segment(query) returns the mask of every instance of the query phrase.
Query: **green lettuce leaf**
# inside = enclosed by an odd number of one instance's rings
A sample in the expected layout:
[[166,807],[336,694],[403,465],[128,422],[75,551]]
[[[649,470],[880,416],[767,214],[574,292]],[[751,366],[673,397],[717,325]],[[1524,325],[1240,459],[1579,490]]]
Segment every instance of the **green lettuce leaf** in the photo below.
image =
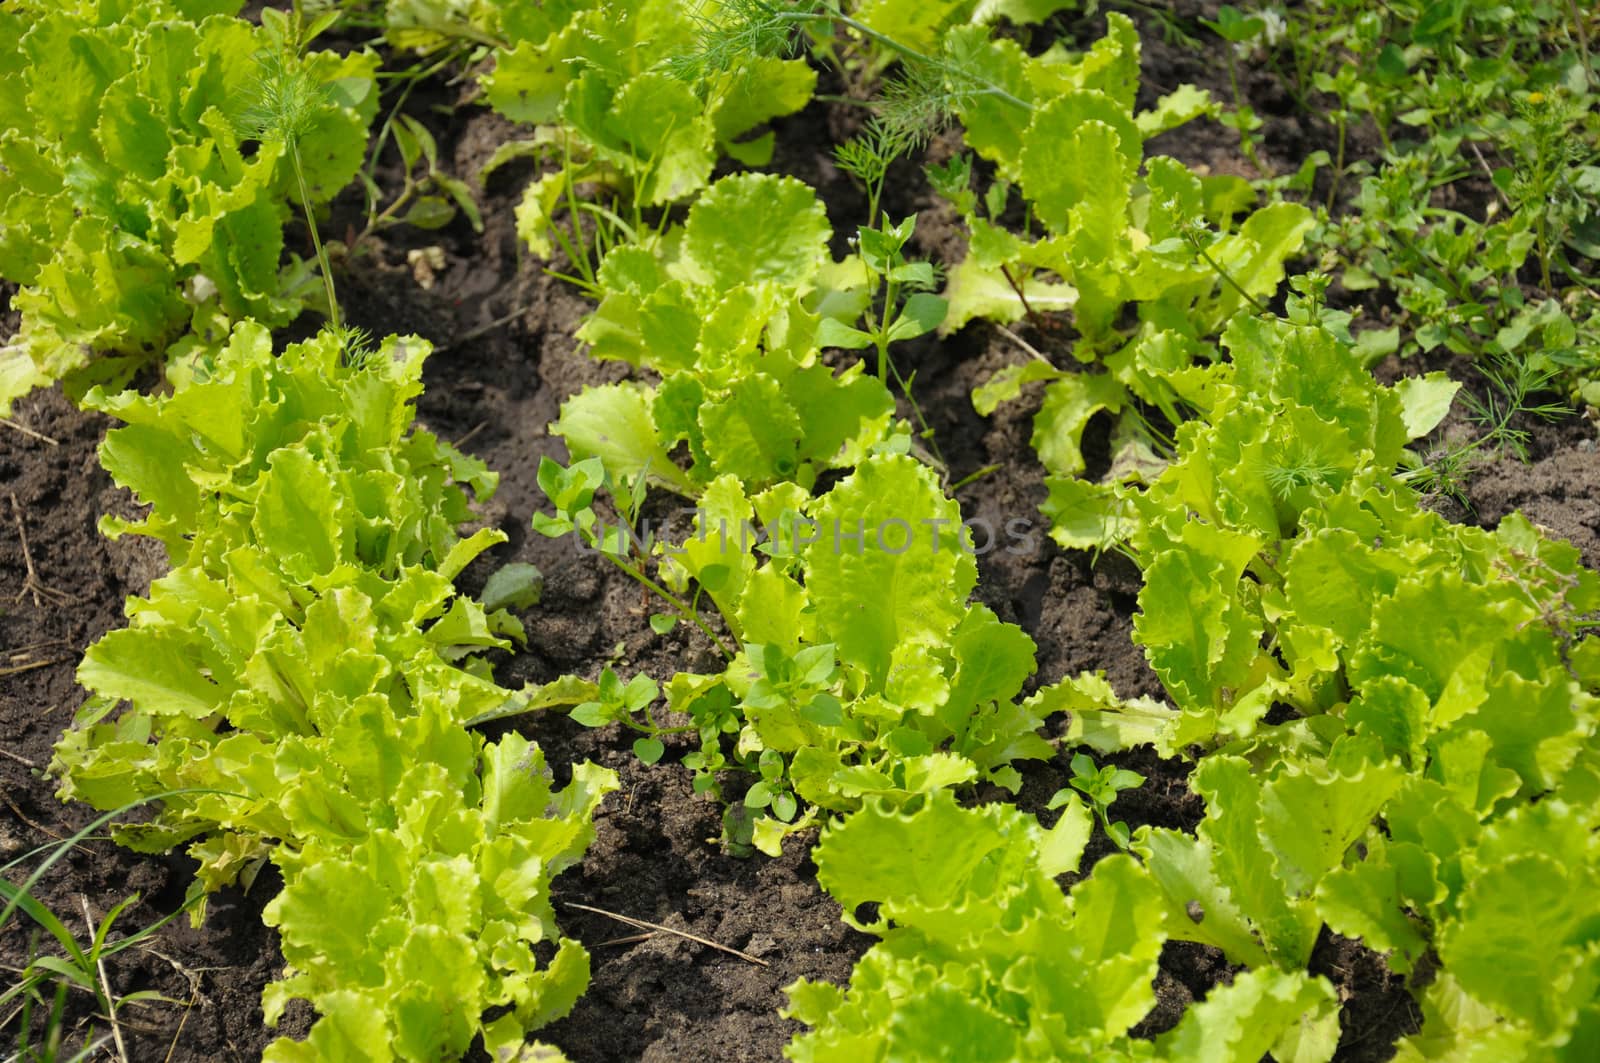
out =
[[[21,287],[12,304],[23,316],[21,329],[0,352],[0,414],[27,391],[63,378],[77,395],[97,384],[119,384],[181,339],[184,347],[209,347],[230,321],[252,319],[274,328],[292,321],[306,303],[306,291],[283,265],[284,232],[299,190],[281,142],[244,143],[234,124],[241,110],[259,91],[256,55],[272,45],[269,32],[231,15],[238,5],[160,2],[99,9],[80,5],[44,6],[0,20],[0,49],[26,60],[0,69],[0,96],[14,104],[12,129],[0,144],[0,223],[8,233],[0,273]],[[331,200],[354,177],[377,104],[375,53],[363,51],[341,56],[319,51],[289,61],[286,77],[302,77],[326,90],[307,116],[297,142],[313,207]]]

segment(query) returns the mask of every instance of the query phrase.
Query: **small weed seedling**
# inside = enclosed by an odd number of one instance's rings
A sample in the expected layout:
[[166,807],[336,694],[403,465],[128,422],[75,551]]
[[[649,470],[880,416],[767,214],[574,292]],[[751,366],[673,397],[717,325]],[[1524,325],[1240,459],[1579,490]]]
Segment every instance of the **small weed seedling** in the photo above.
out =
[[[1108,810],[1122,791],[1139,787],[1145,782],[1145,777],[1139,773],[1109,765],[1097,769],[1092,757],[1080,752],[1072,757],[1070,786],[1088,798],[1108,837],[1121,849],[1128,850],[1130,843],[1130,831],[1125,821],[1111,821]],[[1047,807],[1054,810],[1068,803],[1070,791],[1063,788],[1051,798]]]

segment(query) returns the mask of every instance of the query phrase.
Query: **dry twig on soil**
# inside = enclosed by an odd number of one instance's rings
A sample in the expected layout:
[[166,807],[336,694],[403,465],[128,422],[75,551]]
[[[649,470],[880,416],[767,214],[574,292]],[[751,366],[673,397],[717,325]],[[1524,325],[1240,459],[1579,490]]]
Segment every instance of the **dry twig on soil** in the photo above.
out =
[[52,446],[59,446],[59,441],[48,436],[28,428],[9,418],[0,418],[0,424],[10,428],[24,435]]
[[637,928],[663,933],[683,938],[728,954],[755,965],[764,967],[771,966],[768,962],[741,951],[694,934],[662,925],[616,913],[588,905],[562,901],[563,906],[600,915]]
[[68,605],[74,600],[70,595],[48,587],[40,581],[32,558],[21,507],[13,492],[10,498],[23,556],[26,572],[23,588],[13,597],[13,604],[20,603],[25,596],[31,596],[36,608],[43,608],[47,601],[59,605]]

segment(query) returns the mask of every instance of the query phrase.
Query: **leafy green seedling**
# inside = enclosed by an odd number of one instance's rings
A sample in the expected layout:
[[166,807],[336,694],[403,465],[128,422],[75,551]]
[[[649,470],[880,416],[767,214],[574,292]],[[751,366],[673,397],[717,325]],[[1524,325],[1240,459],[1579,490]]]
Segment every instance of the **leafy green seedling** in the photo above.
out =
[[[814,725],[837,727],[843,723],[843,709],[838,699],[826,689],[837,675],[837,649],[833,643],[804,647],[790,656],[776,646],[754,645],[746,647],[746,654],[756,678],[743,700],[746,707],[757,712],[790,710]],[[760,754],[756,767],[761,777],[747,792],[744,803],[750,809],[768,808],[776,818],[786,823],[792,821],[799,807],[787,777],[784,758],[777,750],[767,749]]]
[[[633,556],[636,539],[624,526],[605,527],[593,511],[595,492],[604,485],[633,518],[642,502],[645,476],[639,476],[621,486],[611,481],[600,458],[590,458],[565,467],[547,457],[541,459],[536,483],[555,508],[557,514],[534,513],[531,526],[541,534],[553,538],[576,532],[582,541],[646,589],[670,605],[679,617],[692,623],[729,659],[734,655],[695,607],[699,597],[687,602],[647,574],[642,561]],[[659,614],[651,619],[651,628],[661,635],[671,630],[671,624]]]
[[484,608],[491,613],[506,608],[527,609],[537,605],[541,599],[545,579],[540,570],[533,564],[522,562],[513,562],[501,567],[487,580],[481,599]]
[[1231,5],[1224,5],[1219,9],[1217,20],[1202,19],[1202,24],[1232,44],[1244,43],[1254,39],[1265,31],[1266,23],[1261,17],[1254,15],[1247,15]]
[[[372,234],[397,224],[407,224],[424,229],[439,229],[450,223],[459,210],[468,220],[475,232],[482,232],[483,224],[480,211],[466,182],[440,169],[436,140],[427,128],[410,115],[392,114],[385,132],[392,138],[401,157],[403,180],[402,187],[389,204],[380,211],[377,206],[382,194],[372,173],[364,169],[360,174],[366,193],[368,205],[367,224],[351,243],[351,249],[361,246]],[[416,177],[419,164],[424,164],[424,173]]]
[[785,775],[785,763],[782,754],[775,750],[768,749],[763,751],[758,760],[759,778],[745,794],[744,806],[749,809],[769,809],[774,816],[785,823],[792,821],[798,809],[798,803]]
[[605,471],[600,458],[591,458],[565,467],[545,456],[541,460],[536,476],[537,485],[557,510],[555,517],[536,512],[531,520],[534,530],[548,537],[560,537],[576,529],[585,531],[592,528],[596,519],[591,507],[595,493],[605,482]]
[[907,260],[903,251],[915,228],[917,217],[912,214],[896,225],[885,224],[882,228],[862,226],[855,241],[862,261],[871,277],[871,288],[883,291],[881,308],[868,308],[864,328],[857,328],[831,318],[824,318],[818,331],[818,342],[825,346],[853,349],[876,348],[879,378],[898,374],[890,361],[888,351],[890,344],[919,337],[939,327],[946,315],[948,301],[932,292],[939,280],[931,262]]
[[[855,328],[830,319],[824,321],[817,338],[823,345],[854,349],[874,347],[878,350],[878,375],[883,379],[892,369],[887,352],[888,344],[921,336],[942,324],[947,308],[946,300],[931,293],[939,281],[931,262],[908,262],[903,251],[915,231],[916,215],[907,216],[896,225],[879,216],[883,185],[890,163],[910,147],[910,140],[876,120],[867,132],[840,147],[835,154],[840,166],[861,181],[869,197],[868,224],[859,228],[854,242],[869,277],[870,291],[881,294],[881,307],[868,307],[866,328]],[[968,183],[958,173],[948,179]]]
[[722,815],[723,832],[722,839],[729,855],[742,859],[752,856],[756,851],[753,843],[755,825],[760,816],[741,802],[733,802],[724,807]]
[[603,671],[598,684],[598,699],[578,705],[569,715],[573,720],[588,727],[600,727],[613,723],[619,723],[644,734],[632,744],[635,755],[646,764],[656,764],[664,753],[664,745],[659,736],[693,731],[693,727],[662,727],[656,721],[652,708],[660,693],[658,684],[646,674],[640,673],[624,684],[614,670],[608,667]]
[[659,687],[647,674],[637,674],[625,685],[613,669],[607,668],[603,672],[598,684],[598,700],[586,702],[574,708],[570,714],[572,719],[587,726],[598,727],[615,722],[630,723],[633,715],[649,706],[659,696]]
[[[1071,767],[1073,774],[1069,781],[1072,788],[1084,794],[1091,802],[1096,814],[1107,834],[1118,847],[1125,850],[1129,848],[1130,832],[1126,822],[1109,820],[1109,806],[1115,802],[1121,791],[1140,787],[1145,781],[1145,777],[1139,773],[1109,765],[1098,769],[1089,754],[1079,753],[1072,758]],[[1047,807],[1053,809],[1065,806],[1071,793],[1063,788],[1051,797]]]
[[[627,562],[634,552],[635,539],[627,529],[632,527],[642,503],[645,480],[643,475],[628,481],[613,478],[598,457],[576,462],[567,469],[547,457],[542,459],[537,476],[538,485],[557,510],[556,517],[536,513],[533,518],[533,529],[549,537],[559,537],[576,530],[586,545],[617,561]],[[593,510],[594,495],[603,486],[621,509],[627,526],[605,527]]]
[[[931,333],[945,321],[949,301],[933,292],[940,280],[931,262],[906,260],[904,249],[915,231],[917,215],[908,216],[895,225],[879,217],[882,189],[889,165],[913,143],[882,121],[874,121],[863,135],[841,146],[835,153],[841,167],[859,179],[867,191],[869,224],[859,228],[854,243],[867,275],[871,298],[859,327],[826,317],[817,331],[819,345],[855,350],[873,347],[877,353],[877,376],[886,383],[892,376],[911,403],[925,439],[932,441],[932,431],[912,393],[911,380],[902,377],[889,355],[889,345]],[[958,172],[947,179],[965,183]]]
[[972,156],[963,152],[952,156],[943,164],[932,164],[926,168],[925,175],[931,188],[940,196],[948,201],[963,216],[975,213],[977,206],[977,195],[972,186]]
[[745,704],[758,709],[771,709],[787,704],[806,704],[808,712],[814,694],[832,681],[836,671],[836,648],[831,642],[803,648],[790,657],[774,646],[753,645],[746,648],[746,653],[757,678],[744,698]]
[[[306,12],[298,2],[291,13],[268,7],[261,12],[261,27],[269,39],[282,51],[293,53],[303,50],[338,21],[341,12],[336,8],[318,13]],[[307,15],[311,16],[308,23]]]
[[720,788],[717,781],[717,773],[731,767],[720,743],[720,736],[736,734],[742,725],[742,718],[736,707],[732,693],[723,685],[717,684],[693,701],[688,710],[695,722],[701,741],[701,748],[684,756],[682,764],[694,773],[691,785],[695,794],[708,794],[720,800]]
[[1247,16],[1229,4],[1219,8],[1217,20],[1202,20],[1203,24],[1229,43],[1224,49],[1234,104],[1234,113],[1221,116],[1219,120],[1239,133],[1243,151],[1257,169],[1265,172],[1256,150],[1256,142],[1253,134],[1263,126],[1264,122],[1244,100],[1239,85],[1235,55],[1235,47],[1255,40],[1267,30],[1266,22],[1258,16]]

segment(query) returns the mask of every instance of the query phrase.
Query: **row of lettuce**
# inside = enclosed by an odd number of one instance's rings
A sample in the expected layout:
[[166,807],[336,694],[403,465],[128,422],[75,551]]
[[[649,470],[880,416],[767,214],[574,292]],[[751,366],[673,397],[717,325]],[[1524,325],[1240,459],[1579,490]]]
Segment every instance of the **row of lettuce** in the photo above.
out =
[[[209,890],[277,864],[286,886],[269,908],[292,971],[266,995],[269,1022],[300,997],[321,1015],[307,1042],[276,1041],[268,1059],[428,1059],[461,1055],[477,1036],[496,1058],[516,1058],[529,1032],[567,1010],[587,983],[587,956],[553,925],[548,879],[580,857],[611,774],[584,765],[555,793],[537,748],[514,734],[487,744],[474,723],[568,704],[585,723],[625,723],[653,763],[671,733],[692,732],[695,789],[723,803],[726,843],[770,853],[819,822],[818,879],[875,944],[845,987],[797,983],[789,1011],[813,1028],[788,1046],[791,1059],[1332,1058],[1341,1036],[1335,988],[1306,969],[1323,928],[1361,940],[1417,980],[1425,1021],[1399,1048],[1404,1059],[1588,1058],[1600,1042],[1596,716],[1600,653],[1585,633],[1600,581],[1518,517],[1491,534],[1427,512],[1396,470],[1448,411],[1456,386],[1436,375],[1379,386],[1346,322],[1301,285],[1280,317],[1264,311],[1316,221],[1311,211],[1145,152],[1146,139],[1217,108],[1186,87],[1139,111],[1137,32],[1118,14],[1089,50],[1029,53],[992,23],[1039,21],[1066,3],[668,4],[389,3],[382,25],[400,50],[482,59],[484,98],[535,134],[501,150],[545,161],[518,211],[519,233],[596,302],[578,334],[592,353],[648,372],[570,397],[555,424],[574,460],[538,470],[552,509],[535,529],[580,538],[662,600],[661,626],[689,622],[722,652],[718,670],[505,691],[476,654],[520,635],[515,618],[455,594],[450,581],[499,534],[457,535],[493,475],[410,423],[426,344],[330,332],[274,353],[268,331],[319,298],[313,263],[279,266],[292,203],[330,200],[363,163],[349,145],[379,114],[374,52],[308,53],[303,14],[253,27],[220,2],[96,3],[7,10],[0,28],[31,58],[0,69],[0,94],[53,125],[0,138],[9,278],[23,285],[24,329],[0,357],[3,400],[56,378],[128,424],[107,436],[101,460],[153,512],[127,531],[161,538],[175,566],[86,657],[79,676],[93,695],[58,751],[64,793],[104,808],[182,790],[124,840],[152,851],[187,842]],[[1001,323],[1069,311],[1076,368],[1037,359],[999,374],[973,395],[984,414],[1046,381],[1033,441],[1049,474],[1052,534],[1064,547],[1126,551],[1143,573],[1136,632],[1171,702],[1125,701],[1090,674],[1021,694],[1037,670],[1029,635],[971,600],[979,572],[933,438],[896,409],[898,343],[982,318]],[[1013,807],[957,801],[977,781],[1019,790],[1019,762],[1144,745],[1191,760],[1207,815],[1196,834],[1144,827],[1085,869],[1093,813],[1076,793],[1050,828]],[[720,158],[761,168],[774,148],[761,123],[804,107],[816,85],[797,40],[854,77],[896,70],[883,114],[839,159],[869,190],[869,215],[840,260],[816,192],[793,178],[743,171],[711,181]],[[945,278],[908,255],[916,218],[891,220],[880,201],[892,159],[951,118],[970,148],[929,176],[967,228],[969,253]],[[1155,1040],[1130,1035],[1152,1010],[1165,941],[1200,941],[1245,969]],[[607,506],[631,519],[651,489],[693,500],[700,524],[680,542],[644,543],[601,520]],[[292,118],[280,140],[242,140],[228,107],[264,93]],[[94,388],[163,351],[172,394],[148,399]],[[1102,410],[1115,416],[1112,469],[1100,483],[1083,480],[1082,432]],[[69,55],[94,91],[63,107],[58,69]],[[275,80],[240,73],[290,41]],[[1044,739],[1045,720],[1065,712],[1066,739]]]
[[[258,26],[237,18],[237,2],[10,4],[0,15],[0,93],[17,121],[0,140],[6,278],[21,286],[22,327],[0,357],[4,402],[58,378],[85,404],[124,421],[101,444],[101,464],[150,511],[137,523],[106,518],[105,533],[152,536],[165,546],[171,570],[126,606],[130,623],[91,646],[77,673],[90,694],[51,763],[63,796],[107,809],[158,800],[158,814],[116,832],[124,845],[155,853],[181,845],[199,861],[195,894],[253,881],[270,861],[284,883],[264,915],[277,928],[288,967],[262,998],[269,1025],[295,1000],[309,1001],[317,1017],[306,1039],[277,1038],[263,1056],[272,1061],[460,1058],[475,1042],[500,1059],[520,1057],[530,1032],[565,1014],[589,984],[587,951],[559,933],[549,895],[550,879],[581,859],[614,772],[579,763],[559,790],[538,746],[514,732],[491,742],[468,725],[475,718],[585,700],[595,685],[572,679],[542,690],[500,688],[479,653],[522,637],[516,618],[455,593],[455,576],[506,536],[494,528],[460,536],[498,477],[413,423],[427,342],[333,330],[275,352],[271,332],[319,300],[315,265],[285,254],[284,227],[295,205],[325,203],[355,178],[378,105],[376,52],[285,54],[286,19]],[[291,135],[257,140],[242,131],[241,101],[271,110]],[[159,356],[168,388],[152,398],[111,387]]]
[[[127,607],[130,623],[91,646],[77,673],[91,695],[55,751],[62,796],[109,809],[160,796],[160,813],[117,834],[137,851],[162,852],[182,843],[199,862],[197,892],[253,880],[270,860],[284,880],[265,917],[278,931],[289,970],[264,993],[266,1020],[273,1024],[291,999],[309,1000],[320,1016],[305,1042],[280,1039],[267,1048],[266,1060],[457,1057],[479,1036],[492,1053],[523,1044],[526,1033],[565,1013],[589,981],[584,949],[560,937],[548,895],[550,878],[580,859],[593,835],[592,813],[616,783],[614,772],[581,763],[558,792],[538,746],[513,732],[491,743],[465,724],[477,716],[538,706],[540,698],[583,697],[583,683],[516,692],[496,686],[477,653],[522,636],[517,620],[455,593],[451,582],[473,558],[505,539],[498,529],[456,534],[497,481],[483,466],[411,424],[427,343],[394,337],[368,349],[330,334],[276,351],[264,326],[242,323],[205,370],[174,378],[168,396],[90,393],[87,404],[127,422],[106,435],[102,465],[152,510],[139,524],[107,521],[106,533],[151,535],[164,542],[173,568]],[[556,947],[548,964],[536,964],[533,948],[546,942]]]

